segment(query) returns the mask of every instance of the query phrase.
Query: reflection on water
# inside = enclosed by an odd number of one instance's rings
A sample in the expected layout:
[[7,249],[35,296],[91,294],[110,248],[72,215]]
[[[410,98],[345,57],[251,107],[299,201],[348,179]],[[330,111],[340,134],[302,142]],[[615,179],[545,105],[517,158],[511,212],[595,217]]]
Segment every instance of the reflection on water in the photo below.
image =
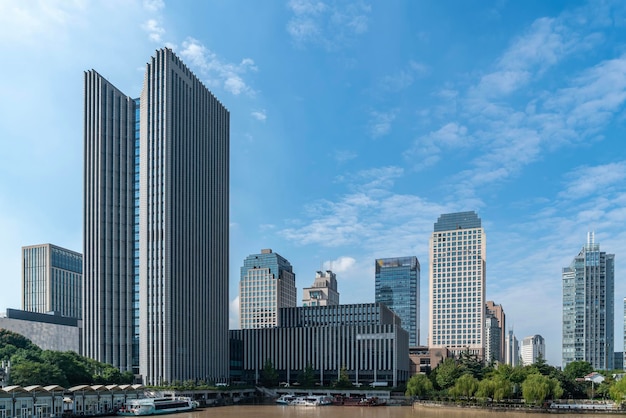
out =
[[[176,418],[306,418],[494,418],[498,417],[515,418],[538,418],[555,417],[555,414],[541,414],[535,413],[531,414],[516,412],[501,412],[465,409],[413,408],[409,406],[390,406],[374,407],[340,406],[305,407],[270,405],[241,405],[237,406],[228,406],[202,409],[193,412],[176,414]],[[592,417],[596,418],[609,416],[604,414],[557,414],[557,418]]]

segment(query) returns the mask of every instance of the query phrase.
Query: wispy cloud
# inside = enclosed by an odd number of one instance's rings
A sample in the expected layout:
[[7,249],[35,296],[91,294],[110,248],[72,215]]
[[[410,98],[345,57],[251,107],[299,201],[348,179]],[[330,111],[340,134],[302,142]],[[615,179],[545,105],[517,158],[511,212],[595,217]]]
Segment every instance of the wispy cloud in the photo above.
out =
[[571,200],[585,198],[590,196],[599,195],[607,196],[610,192],[614,191],[616,185],[622,190],[626,176],[626,161],[622,161],[598,166],[586,166],[577,168],[565,176],[568,181],[564,190],[559,195],[560,199]]
[[260,121],[265,121],[267,117],[266,112],[265,110],[259,110],[251,112],[251,115],[256,119]]
[[252,95],[256,92],[244,81],[243,75],[251,71],[258,71],[253,59],[245,58],[238,64],[225,62],[220,59],[217,54],[207,48],[199,41],[193,38],[189,38],[183,42],[180,53],[183,58],[194,65],[207,80],[207,84],[211,86],[218,86],[235,95],[244,93]]
[[353,257],[346,256],[342,256],[334,260],[328,261],[323,263],[324,269],[332,270],[336,274],[344,273],[349,271],[355,267],[356,261]]
[[391,75],[383,77],[381,81],[381,88],[386,91],[396,92],[404,90],[413,84],[416,78],[426,76],[430,69],[424,64],[414,61],[410,61],[406,67]]
[[148,33],[150,40],[157,43],[162,43],[162,36],[165,32],[165,29],[162,27],[160,25],[156,19],[149,19],[142,25],[142,29]]
[[353,159],[357,158],[358,154],[356,152],[348,150],[336,150],[332,156],[337,162],[342,163],[349,161]]
[[341,47],[352,38],[367,31],[371,7],[362,1],[344,3],[332,1],[326,2],[315,0],[291,0],[286,4],[293,14],[287,25],[287,31],[297,45],[302,46],[309,43],[320,45],[327,49],[332,50]]
[[391,131],[392,123],[396,117],[396,112],[392,110],[393,111],[383,112],[373,111],[370,113],[371,119],[368,127],[370,134],[373,138],[378,138],[386,135]]

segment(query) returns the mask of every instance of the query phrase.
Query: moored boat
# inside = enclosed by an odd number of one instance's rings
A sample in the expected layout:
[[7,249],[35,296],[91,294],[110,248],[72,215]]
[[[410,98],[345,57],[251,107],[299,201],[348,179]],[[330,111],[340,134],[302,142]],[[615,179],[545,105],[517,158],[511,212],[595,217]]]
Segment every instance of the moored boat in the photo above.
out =
[[165,397],[161,398],[145,398],[129,400],[124,406],[117,411],[117,415],[128,416],[138,416],[153,415],[170,414],[178,412],[188,411],[192,410],[196,407],[196,403],[188,397]]
[[295,395],[283,395],[274,401],[278,404],[283,405],[288,405],[297,398],[296,397]]
[[332,405],[332,398],[325,396],[309,395],[311,396],[306,396],[298,397],[289,403],[289,405],[296,406],[317,406]]

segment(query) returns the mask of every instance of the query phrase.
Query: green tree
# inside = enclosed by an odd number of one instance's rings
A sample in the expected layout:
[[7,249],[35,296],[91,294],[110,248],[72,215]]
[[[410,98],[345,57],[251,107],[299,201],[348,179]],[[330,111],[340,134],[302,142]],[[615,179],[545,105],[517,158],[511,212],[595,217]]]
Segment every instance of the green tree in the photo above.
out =
[[452,358],[446,358],[436,369],[436,382],[440,389],[446,389],[454,385],[455,381],[460,377],[461,373],[461,369],[457,366],[456,361]]
[[297,381],[304,387],[310,387],[314,386],[315,382],[315,373],[312,366],[309,362],[304,369],[298,375]]
[[[90,384],[93,382],[93,378],[87,369],[86,364],[81,356],[74,352],[64,352],[49,350],[42,351],[41,357],[45,364],[58,366],[64,372],[68,387],[84,384]],[[110,383],[120,383],[119,381]]]
[[567,364],[563,371],[564,374],[568,379],[573,381],[578,378],[582,378],[594,371],[592,366],[589,362],[583,361],[574,361]]
[[523,383],[522,386],[522,391],[525,402],[538,404],[542,402],[550,396],[554,399],[558,399],[563,395],[563,391],[561,387],[560,382],[556,379],[535,373],[529,375]]
[[29,360],[25,360],[16,364],[12,364],[10,378],[13,385],[25,386],[36,385],[40,385],[44,386],[49,385],[58,385],[67,387],[68,383],[64,374],[58,366]]
[[265,386],[270,387],[274,387],[278,385],[279,376],[271,361],[272,360],[267,359],[264,365],[264,367],[261,373],[261,383]]
[[416,374],[411,377],[407,383],[407,387],[405,395],[410,397],[417,396],[421,398],[428,397],[433,390],[433,385],[429,378],[424,374]]
[[353,387],[353,383],[350,380],[345,366],[343,366],[340,370],[339,376],[337,381],[335,382],[334,386],[337,388],[349,388]]
[[609,389],[609,394],[612,400],[617,403],[621,405],[626,397],[626,378],[623,378],[611,385]]
[[450,390],[450,394],[455,397],[459,396],[464,398],[469,399],[473,397],[477,390],[479,385],[479,381],[473,376],[468,372],[457,379],[454,386]]

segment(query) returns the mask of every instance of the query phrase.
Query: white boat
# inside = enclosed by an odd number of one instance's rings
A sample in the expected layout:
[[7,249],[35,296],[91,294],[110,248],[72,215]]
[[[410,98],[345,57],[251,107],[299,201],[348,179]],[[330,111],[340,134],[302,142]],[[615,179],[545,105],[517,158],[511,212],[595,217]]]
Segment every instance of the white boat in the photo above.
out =
[[276,401],[277,404],[284,405],[288,405],[297,398],[295,397],[297,396],[286,394],[288,395],[283,395],[279,397]]
[[152,415],[169,414],[179,412],[192,410],[196,407],[196,403],[188,397],[165,397],[161,398],[145,398],[128,400],[125,406],[119,409],[117,413],[118,415],[129,416],[137,416]]
[[332,398],[325,396],[315,396],[311,395],[309,396],[298,397],[289,403],[289,405],[296,406],[317,406],[332,405]]

